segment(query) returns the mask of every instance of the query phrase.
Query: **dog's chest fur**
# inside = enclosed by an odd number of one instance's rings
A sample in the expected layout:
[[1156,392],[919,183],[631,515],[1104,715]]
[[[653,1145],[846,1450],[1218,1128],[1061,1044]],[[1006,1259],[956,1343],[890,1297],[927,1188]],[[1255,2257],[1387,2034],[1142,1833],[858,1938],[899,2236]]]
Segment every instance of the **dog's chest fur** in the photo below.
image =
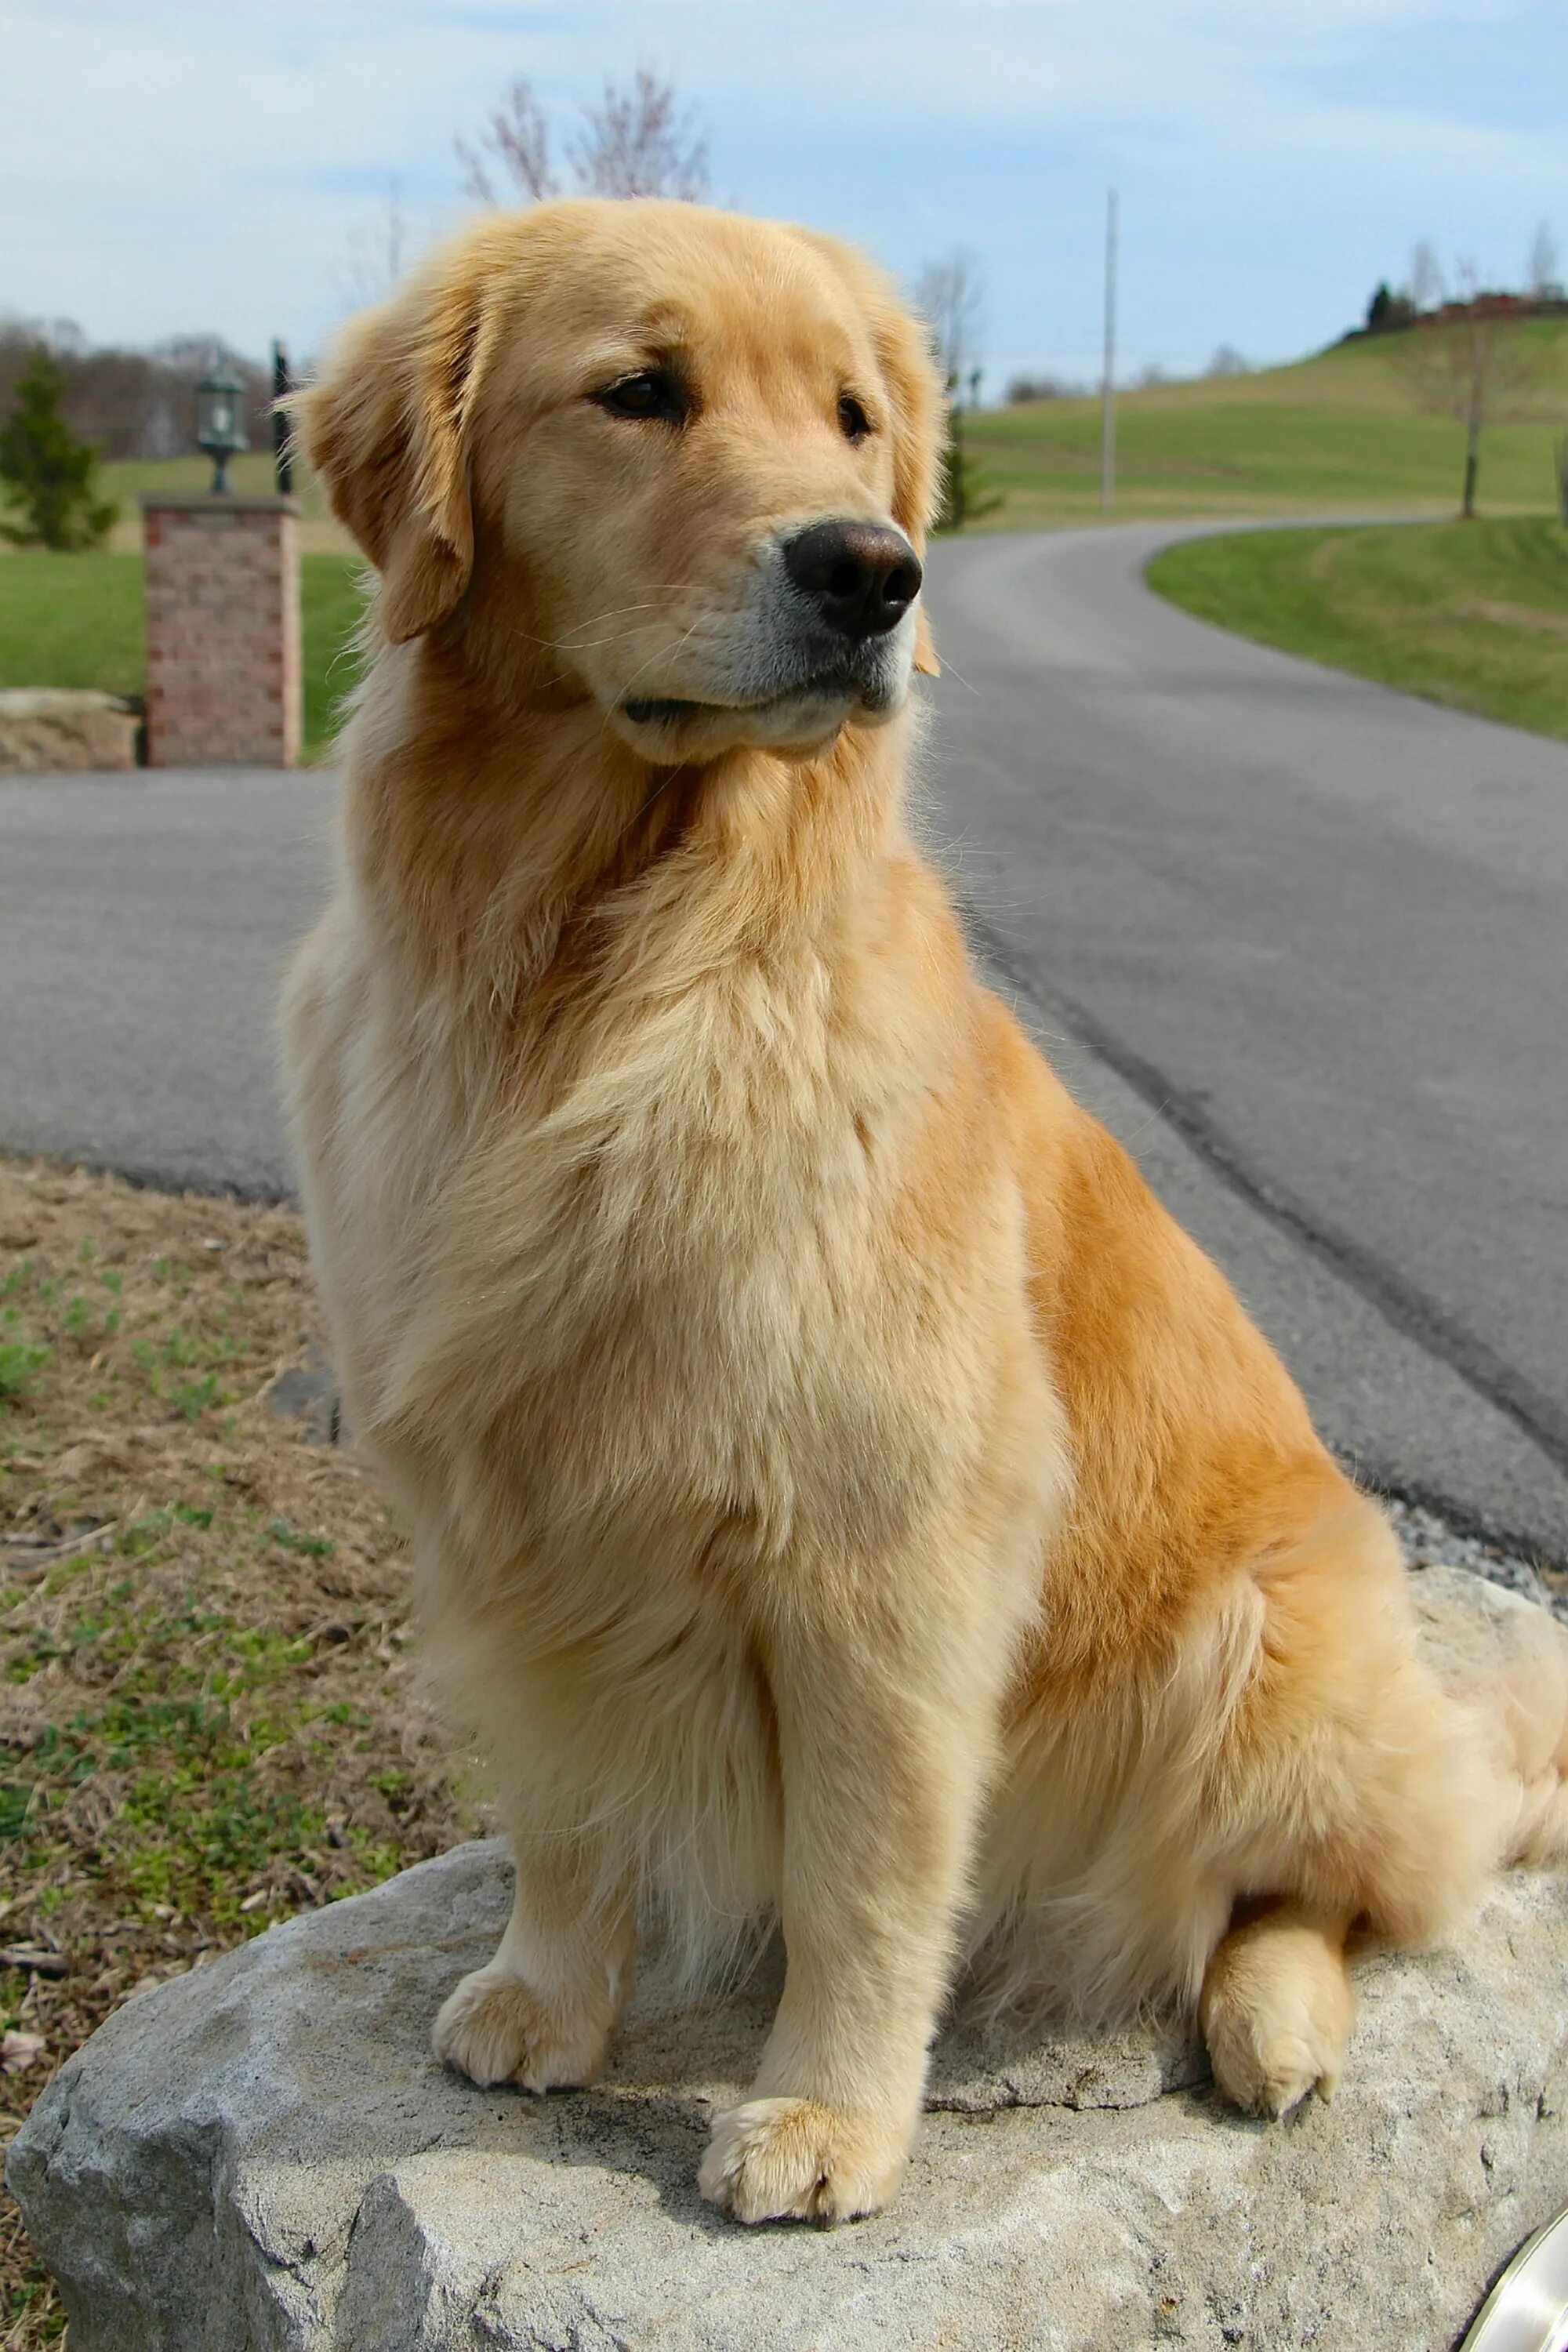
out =
[[926,1217],[918,1251],[902,1222],[933,1118],[931,1076],[945,1040],[921,1034],[890,984],[865,977],[851,990],[815,950],[731,966],[639,1003],[564,1052],[543,1052],[528,1022],[489,1038],[406,987],[346,902],[311,942],[296,982],[292,1020],[317,1253],[345,1361],[351,1410],[382,1457],[412,1448],[485,1505],[476,1538],[577,1574],[588,1555],[692,1563],[743,1546],[884,1548],[898,1521],[931,1506],[932,1478],[961,1475],[985,1412],[989,1349],[979,1339],[1022,1287],[1016,1212],[984,1168],[968,1170],[963,1215],[944,1234]]
[[[837,1643],[848,1616],[900,1591],[899,1559],[958,1521],[963,1487],[1005,1417],[1031,1416],[1042,1441],[1006,1509],[1016,1518],[1016,1591],[996,1594],[996,1640],[1034,1603],[1039,1526],[1055,1496],[1062,1448],[1024,1318],[1024,1243],[1016,1189],[984,1152],[961,1153],[966,1106],[944,1074],[951,1041],[911,1018],[906,976],[895,971],[847,989],[816,954],[729,969],[632,1007],[552,1066],[531,1037],[483,1036],[412,987],[345,895],[304,950],[290,991],[290,1054],[314,1250],[352,1418],[413,1528],[429,1651],[527,1821],[558,1827],[610,1820],[623,1863],[668,1892],[687,1920],[745,1920],[777,1894],[777,1736],[759,1655],[769,1622],[814,1621]],[[932,1168],[962,1170],[947,1214],[932,1216]],[[1004,1400],[997,1370],[1012,1328],[1016,1373]]]

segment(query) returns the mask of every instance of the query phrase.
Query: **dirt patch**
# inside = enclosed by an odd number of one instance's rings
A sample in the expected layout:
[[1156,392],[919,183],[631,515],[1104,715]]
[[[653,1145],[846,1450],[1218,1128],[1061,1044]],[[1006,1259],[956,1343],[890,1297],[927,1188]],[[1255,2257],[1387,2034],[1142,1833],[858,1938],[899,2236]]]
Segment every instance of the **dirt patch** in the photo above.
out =
[[1521,629],[1547,638],[1568,642],[1568,614],[1498,600],[1475,599],[1459,607],[1455,618],[1476,619],[1508,629]]
[[[279,1416],[268,1396],[277,1380],[309,1366],[320,1339],[300,1220],[287,1210],[136,1191],[117,1180],[37,1162],[0,1161],[0,2107],[7,2137],[54,2069],[117,2005],[142,1987],[201,1964],[277,1919],[359,1890],[474,1832],[480,1810],[450,1779],[442,1738],[414,1682],[400,1540],[350,1451],[310,1439],[311,1419]],[[0,2352],[55,2340],[64,2320],[10,2208],[0,2221]]]

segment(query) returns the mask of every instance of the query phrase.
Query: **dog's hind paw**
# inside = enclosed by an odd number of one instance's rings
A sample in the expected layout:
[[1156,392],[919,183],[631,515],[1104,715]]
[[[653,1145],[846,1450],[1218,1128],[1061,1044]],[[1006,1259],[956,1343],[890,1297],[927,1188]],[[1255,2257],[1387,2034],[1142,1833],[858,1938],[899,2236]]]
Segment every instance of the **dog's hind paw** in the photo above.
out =
[[1328,2101],[1337,2084],[1354,2020],[1354,2004],[1338,1940],[1314,1923],[1289,1911],[1265,1916],[1225,1937],[1211,1960],[1203,1992],[1201,2018],[1215,2084],[1227,2098],[1246,2112],[1279,2117],[1315,2090]]
[[433,2043],[437,2057],[484,2087],[512,2080],[530,2092],[585,2085],[595,2079],[605,2062],[608,2036],[602,2025],[584,2019],[573,2022],[545,2008],[519,1976],[492,1963],[464,1977],[446,2000],[434,2021]]

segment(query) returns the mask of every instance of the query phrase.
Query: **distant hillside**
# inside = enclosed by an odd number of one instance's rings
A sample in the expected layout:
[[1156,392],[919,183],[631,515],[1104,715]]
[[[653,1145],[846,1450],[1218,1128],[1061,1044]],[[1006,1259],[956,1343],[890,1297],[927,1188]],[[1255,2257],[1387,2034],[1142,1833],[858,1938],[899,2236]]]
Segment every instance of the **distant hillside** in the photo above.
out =
[[[1458,511],[1462,479],[1462,432],[1457,423],[1416,407],[1404,357],[1413,336],[1391,333],[1354,338],[1300,362],[1249,373],[1194,379],[1118,394],[1117,519]],[[965,416],[964,433],[988,484],[1004,493],[1004,504],[980,528],[1016,529],[1099,519],[1100,407],[1097,396],[1039,402]],[[1542,512],[1554,508],[1553,441],[1568,431],[1568,317],[1500,326],[1501,342],[1527,353],[1531,382],[1523,417],[1488,427],[1483,445],[1479,501],[1483,513]],[[101,469],[105,491],[124,502],[112,545],[126,551],[140,545],[139,491],[205,487],[211,467],[195,453],[179,458],[109,463]],[[304,545],[312,553],[347,550],[347,538],[325,513],[318,487],[301,467],[297,484],[305,509]],[[270,488],[271,457],[259,446],[232,467],[237,488]]]
[[[1404,354],[1411,336],[1387,334],[1356,339],[1291,365],[1119,394],[1117,404],[1117,516],[1121,518],[1458,510],[1461,485],[1464,437],[1458,423],[1416,406]],[[1091,519],[1099,515],[1100,407],[1098,397],[1034,403],[965,418],[965,435],[989,483],[1004,494],[1004,507],[983,527],[1005,529]],[[1568,319],[1539,319],[1497,328],[1501,342],[1527,357],[1531,381],[1520,420],[1489,425],[1483,441],[1479,504],[1490,512],[1551,509],[1554,503],[1552,442],[1568,428]]]

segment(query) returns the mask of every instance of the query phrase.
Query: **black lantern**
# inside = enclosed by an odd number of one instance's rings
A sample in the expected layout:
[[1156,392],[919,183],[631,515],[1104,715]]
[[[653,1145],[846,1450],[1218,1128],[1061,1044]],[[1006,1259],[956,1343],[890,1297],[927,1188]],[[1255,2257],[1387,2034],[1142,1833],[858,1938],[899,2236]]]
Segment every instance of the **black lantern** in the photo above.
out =
[[210,493],[214,495],[227,494],[229,488],[226,472],[228,457],[249,447],[244,426],[244,387],[237,377],[221,369],[215,369],[196,386],[198,448],[214,458],[215,471]]

